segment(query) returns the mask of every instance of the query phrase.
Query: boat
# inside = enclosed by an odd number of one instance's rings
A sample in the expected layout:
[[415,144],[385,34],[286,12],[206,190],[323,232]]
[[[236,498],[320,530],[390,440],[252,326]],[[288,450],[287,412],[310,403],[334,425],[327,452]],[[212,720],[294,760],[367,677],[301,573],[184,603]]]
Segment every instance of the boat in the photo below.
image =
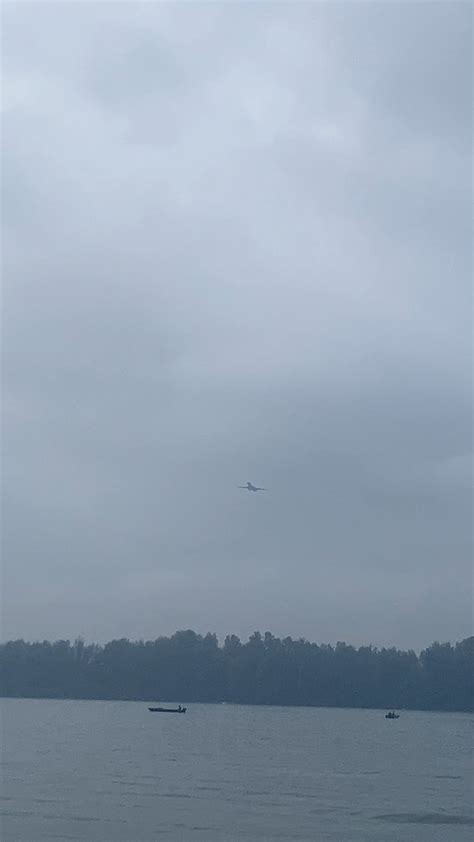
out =
[[386,719],[397,719],[399,718],[399,714],[397,714],[394,712],[388,712],[385,716]]
[[147,709],[151,712],[174,713],[186,713],[187,708],[179,706],[178,708],[172,708],[154,707],[150,707]]

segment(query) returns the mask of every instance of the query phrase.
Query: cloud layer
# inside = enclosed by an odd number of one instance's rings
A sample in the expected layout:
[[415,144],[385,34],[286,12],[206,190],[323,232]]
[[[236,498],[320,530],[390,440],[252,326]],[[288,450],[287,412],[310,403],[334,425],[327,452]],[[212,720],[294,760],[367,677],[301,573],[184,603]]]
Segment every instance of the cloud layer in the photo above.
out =
[[[4,8],[3,57],[3,249],[4,636],[108,638],[112,636],[151,637],[182,627],[248,634],[256,627],[315,639],[420,646],[435,638],[459,638],[471,632],[471,397],[470,104],[471,21],[469,4],[201,4],[21,4]],[[236,488],[248,480],[270,487],[268,495],[249,495]]]

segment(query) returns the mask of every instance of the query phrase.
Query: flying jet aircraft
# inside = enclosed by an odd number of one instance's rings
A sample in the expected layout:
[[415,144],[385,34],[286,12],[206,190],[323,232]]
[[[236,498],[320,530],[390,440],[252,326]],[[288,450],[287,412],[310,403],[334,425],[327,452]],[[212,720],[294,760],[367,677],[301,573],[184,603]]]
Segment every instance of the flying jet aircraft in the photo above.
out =
[[247,482],[247,484],[243,486],[238,487],[252,492],[255,492],[267,490],[266,488],[258,487],[254,486],[251,482]]

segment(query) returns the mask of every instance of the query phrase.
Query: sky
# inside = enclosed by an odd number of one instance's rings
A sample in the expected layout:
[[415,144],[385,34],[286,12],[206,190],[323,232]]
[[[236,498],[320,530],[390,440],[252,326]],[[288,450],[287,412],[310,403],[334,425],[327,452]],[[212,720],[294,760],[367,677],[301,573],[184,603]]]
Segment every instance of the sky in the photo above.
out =
[[[456,641],[472,633],[471,416],[471,107],[472,11],[469,3],[7,3],[2,9],[2,303],[2,638],[107,640],[116,637],[152,639],[185,628],[246,637],[256,629],[318,641],[423,648],[435,639]],[[269,490],[256,495],[237,488],[248,480]]]

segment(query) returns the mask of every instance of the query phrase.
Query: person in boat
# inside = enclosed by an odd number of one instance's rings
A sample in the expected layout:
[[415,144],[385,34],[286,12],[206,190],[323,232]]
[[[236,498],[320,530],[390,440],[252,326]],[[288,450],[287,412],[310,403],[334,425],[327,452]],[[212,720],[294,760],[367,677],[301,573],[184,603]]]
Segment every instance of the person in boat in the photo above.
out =
[[180,704],[178,706],[178,711],[181,712],[182,708]]

